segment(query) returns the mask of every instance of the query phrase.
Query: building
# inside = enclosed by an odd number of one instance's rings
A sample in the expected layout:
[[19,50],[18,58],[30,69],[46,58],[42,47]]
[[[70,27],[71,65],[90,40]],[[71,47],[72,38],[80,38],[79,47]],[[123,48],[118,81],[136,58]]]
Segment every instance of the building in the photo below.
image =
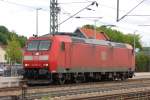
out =
[[[67,32],[59,32],[55,34],[68,35],[77,37],[91,39],[95,39],[96,36],[96,39],[101,40],[110,40],[110,38],[103,32],[98,32],[92,29],[82,28],[77,28],[73,33]],[[52,34],[44,34],[46,35],[42,35],[42,37],[46,37]]]
[[110,40],[110,38],[103,32],[98,32],[92,29],[83,28],[79,28],[77,29],[76,29],[74,33],[78,34],[79,35],[84,38],[94,39],[95,38],[101,40]]
[[6,61],[5,57],[6,51],[5,50],[5,46],[1,45],[0,46],[0,63],[5,63]]

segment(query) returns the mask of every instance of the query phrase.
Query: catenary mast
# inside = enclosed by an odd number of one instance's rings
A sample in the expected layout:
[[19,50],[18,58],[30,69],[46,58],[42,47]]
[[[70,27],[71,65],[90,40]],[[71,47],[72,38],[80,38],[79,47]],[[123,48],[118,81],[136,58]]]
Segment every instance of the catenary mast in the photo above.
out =
[[59,9],[57,0],[50,0],[50,34],[56,34],[58,31],[58,14],[60,11],[60,7]]

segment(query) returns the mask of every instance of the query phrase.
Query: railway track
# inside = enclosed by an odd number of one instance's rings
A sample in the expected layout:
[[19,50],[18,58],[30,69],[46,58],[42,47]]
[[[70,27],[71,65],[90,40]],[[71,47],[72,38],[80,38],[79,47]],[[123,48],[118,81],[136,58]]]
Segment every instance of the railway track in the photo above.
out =
[[90,96],[94,94],[94,96],[96,92],[97,94],[102,96],[105,95],[112,94],[113,92],[117,93],[117,94],[126,92],[129,93],[127,92],[132,92],[136,90],[137,91],[145,89],[150,89],[149,84],[150,83],[143,83],[141,84],[135,84],[119,85],[115,86],[101,87],[95,86],[97,87],[81,88],[73,89],[58,91],[53,91],[45,93],[42,94],[42,93],[31,94],[30,97],[32,99],[36,98],[40,98],[40,96],[46,96],[50,95],[51,98],[56,98],[54,97],[58,98],[59,96],[59,99],[70,99],[80,97],[82,97],[82,95]]
[[[113,81],[97,82],[85,83],[77,84],[73,84],[57,85],[41,86],[35,86],[31,87],[33,86],[28,86],[27,89],[32,93],[39,91],[43,91],[44,92],[49,91],[64,90],[70,89],[74,89],[82,87],[83,88],[90,87],[94,86],[94,87],[98,86],[99,88],[99,86],[103,87],[110,86],[115,85],[113,86],[117,85],[134,83],[141,82],[146,81],[144,80],[150,81],[150,79],[136,79],[132,80],[131,78],[131,80],[121,81]],[[0,96],[4,96],[2,95],[1,94],[4,92],[9,92],[9,90],[12,94],[12,91],[19,91],[23,89],[21,85],[20,87],[13,87],[9,88],[11,87],[7,88],[0,88],[0,95]]]
[[150,91],[139,91],[135,92],[123,93],[113,94],[101,96],[86,97],[75,99],[70,99],[73,100],[149,100],[150,98]]
[[[17,100],[16,98],[23,98],[28,100],[32,100],[44,97],[58,98],[65,99],[74,99],[78,97],[78,98],[83,99],[82,96],[83,95],[86,97],[85,95],[92,97],[93,94],[96,94],[103,96],[104,95],[109,95],[113,93],[115,93],[134,92],[132,91],[136,92],[134,90],[138,91],[145,90],[150,90],[150,79],[137,79],[135,80],[120,81],[106,82],[88,83],[68,85],[59,86],[55,85],[51,86],[47,86],[27,87],[21,88],[15,89],[17,88],[12,88],[9,90],[8,88],[1,90],[0,91],[0,99],[5,97],[8,96],[15,98],[15,100]],[[75,97],[75,98],[72,97],[76,96]],[[96,95],[94,96],[97,97]],[[8,100],[10,100],[9,98]]]

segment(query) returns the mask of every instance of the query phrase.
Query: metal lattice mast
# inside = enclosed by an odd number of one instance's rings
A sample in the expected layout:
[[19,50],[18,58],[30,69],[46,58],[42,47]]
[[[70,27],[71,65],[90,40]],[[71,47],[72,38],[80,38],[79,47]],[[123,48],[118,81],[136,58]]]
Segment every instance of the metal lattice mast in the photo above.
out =
[[60,10],[59,6],[58,8],[58,4],[57,0],[50,0],[50,34],[56,34],[58,31],[58,14]]

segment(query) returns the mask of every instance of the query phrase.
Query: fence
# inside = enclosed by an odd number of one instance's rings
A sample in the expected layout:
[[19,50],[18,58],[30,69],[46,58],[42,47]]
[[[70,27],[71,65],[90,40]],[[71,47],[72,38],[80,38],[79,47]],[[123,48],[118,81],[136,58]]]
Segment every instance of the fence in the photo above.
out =
[[21,76],[23,73],[23,66],[20,64],[12,64],[0,63],[0,75],[3,76],[7,77],[14,76]]

